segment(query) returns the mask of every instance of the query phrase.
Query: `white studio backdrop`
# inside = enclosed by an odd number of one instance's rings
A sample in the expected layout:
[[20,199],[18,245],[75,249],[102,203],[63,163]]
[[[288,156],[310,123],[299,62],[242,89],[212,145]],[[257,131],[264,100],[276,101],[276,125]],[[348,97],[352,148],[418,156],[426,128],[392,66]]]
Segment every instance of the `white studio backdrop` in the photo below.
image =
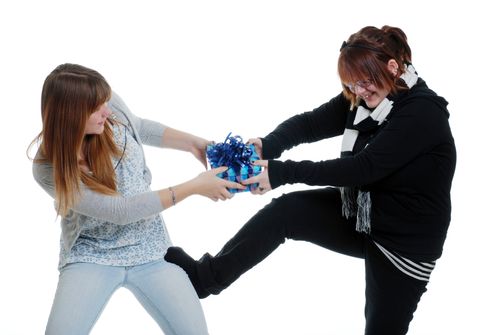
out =
[[[497,104],[498,84],[496,18],[490,2],[454,3],[452,8],[435,1],[413,2],[411,6],[398,1],[196,1],[2,1],[0,3],[1,50],[0,55],[1,166],[2,221],[0,295],[0,335],[43,334],[57,283],[58,244],[60,231],[51,200],[34,182],[25,149],[40,130],[40,94],[43,80],[54,67],[65,62],[81,64],[101,72],[137,115],[220,142],[230,131],[245,138],[263,136],[288,117],[319,106],[341,90],[335,66],[340,45],[352,33],[367,25],[381,26],[385,24],[401,27],[408,35],[416,69],[431,87],[450,102],[451,122],[457,144],[458,162],[453,188],[453,216],[445,248],[413,320],[409,334],[492,334],[498,331],[496,302],[500,299],[496,241],[500,231],[498,217],[494,216],[498,186],[495,131],[499,121]],[[339,255],[307,243],[289,241],[220,295],[201,300],[210,330],[213,335],[280,334],[362,334],[364,326],[364,262]],[[213,254],[261,207],[282,193],[307,188],[303,185],[289,185],[260,196],[239,194],[229,201],[216,203],[200,197],[192,197],[163,214],[173,241],[197,258],[207,251]],[[159,328],[129,292],[123,288],[115,293],[91,334],[162,334]],[[153,190],[191,179],[204,168],[187,153],[147,148],[147,162],[153,173]],[[339,140],[333,139],[292,149],[281,158],[319,160],[338,157]]]

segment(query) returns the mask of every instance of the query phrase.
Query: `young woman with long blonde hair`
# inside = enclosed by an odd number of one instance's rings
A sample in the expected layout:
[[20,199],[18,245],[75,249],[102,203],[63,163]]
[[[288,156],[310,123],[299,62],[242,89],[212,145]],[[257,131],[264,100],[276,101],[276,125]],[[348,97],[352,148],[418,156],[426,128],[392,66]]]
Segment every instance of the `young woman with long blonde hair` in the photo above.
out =
[[42,115],[43,129],[35,141],[40,145],[33,164],[34,179],[55,201],[57,213],[61,216],[61,233],[59,268],[60,272],[59,281],[45,334],[88,334],[115,290],[124,286],[133,293],[166,334],[208,334],[207,327],[200,302],[185,272],[177,265],[163,261],[163,255],[171,243],[164,222],[160,213],[191,195],[198,194],[216,201],[231,198],[228,188],[245,188],[239,184],[224,180],[216,176],[223,168],[203,172],[196,177],[181,184],[155,191],[150,190],[151,175],[144,158],[143,144],[188,151],[206,167],[205,150],[208,140],[135,116],[117,94],[113,92],[103,76],[94,70],[75,64],[62,64],[52,71],[45,80],[42,93]]

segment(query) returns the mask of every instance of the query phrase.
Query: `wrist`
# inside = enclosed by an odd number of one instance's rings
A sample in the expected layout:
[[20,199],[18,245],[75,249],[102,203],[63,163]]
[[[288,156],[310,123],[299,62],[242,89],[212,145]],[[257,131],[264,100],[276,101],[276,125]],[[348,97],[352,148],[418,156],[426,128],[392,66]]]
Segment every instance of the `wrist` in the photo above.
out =
[[195,136],[193,136],[191,143],[191,147],[192,151],[196,151],[202,149],[200,150],[205,150],[208,144],[212,143],[211,142],[203,138]]
[[193,194],[191,191],[193,189],[189,181],[183,183],[165,188],[159,191],[160,198],[164,209],[174,206],[182,201],[186,198]]
[[171,198],[171,202],[172,206],[175,206],[176,204],[176,195],[174,190],[173,187],[168,187],[168,189],[170,192]]
[[198,176],[194,178],[190,180],[189,180],[183,184],[184,192],[185,190],[186,194],[192,195],[196,194],[200,194],[199,180],[199,176]]

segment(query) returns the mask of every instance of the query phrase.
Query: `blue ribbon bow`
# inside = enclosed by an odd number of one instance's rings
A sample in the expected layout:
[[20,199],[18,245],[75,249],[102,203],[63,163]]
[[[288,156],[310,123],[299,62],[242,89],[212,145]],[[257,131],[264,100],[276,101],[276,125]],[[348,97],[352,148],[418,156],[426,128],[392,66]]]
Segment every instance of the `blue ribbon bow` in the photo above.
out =
[[252,164],[251,160],[253,152],[251,148],[243,143],[241,136],[231,136],[231,131],[227,136],[224,142],[213,145],[209,145],[207,148],[207,157],[212,167],[226,166],[233,169],[238,174],[243,166],[248,166]]

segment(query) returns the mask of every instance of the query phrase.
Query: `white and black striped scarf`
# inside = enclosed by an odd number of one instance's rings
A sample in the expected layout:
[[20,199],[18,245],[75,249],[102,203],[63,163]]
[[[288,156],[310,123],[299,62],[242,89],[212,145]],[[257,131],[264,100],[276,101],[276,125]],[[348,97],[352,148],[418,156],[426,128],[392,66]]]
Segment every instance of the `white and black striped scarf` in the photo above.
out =
[[[359,146],[361,144],[363,149],[369,144],[370,138],[369,134],[375,134],[378,129],[383,125],[392,109],[393,102],[386,97],[373,111],[366,108],[362,105],[357,106],[355,112],[356,113],[352,124],[348,124],[343,135],[341,151],[341,157],[349,157],[360,151]],[[342,205],[342,213],[345,218],[357,217],[356,230],[360,232],[370,233],[371,227],[370,221],[371,215],[371,203],[370,192],[362,190],[358,187],[341,187]],[[410,88],[414,86],[418,79],[418,75],[412,65],[408,64],[404,72],[400,77],[406,84]],[[356,143],[360,139],[361,143]]]

